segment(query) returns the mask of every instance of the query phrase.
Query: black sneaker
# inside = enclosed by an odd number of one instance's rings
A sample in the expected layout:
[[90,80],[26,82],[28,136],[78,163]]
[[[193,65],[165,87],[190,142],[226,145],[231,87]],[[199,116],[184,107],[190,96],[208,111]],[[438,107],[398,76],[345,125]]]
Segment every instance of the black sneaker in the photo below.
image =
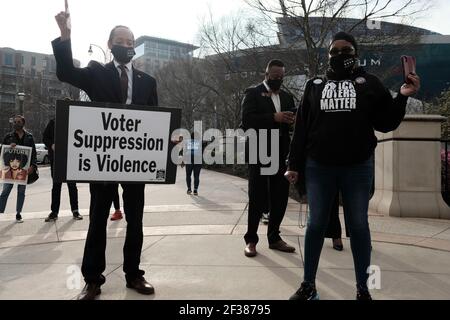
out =
[[16,223],[23,223],[23,220],[20,214],[17,214],[16,217]]
[[319,295],[316,290],[315,285],[307,282],[302,282],[301,287],[297,290],[295,294],[290,297],[289,300],[297,300],[301,301],[314,300],[319,300]]
[[73,215],[73,219],[76,220],[83,220],[83,216],[81,215],[80,214],[78,210],[74,210],[72,211]]
[[196,190],[194,190],[193,195],[198,196],[198,191]]
[[359,286],[357,286],[357,293],[356,300],[361,301],[371,301],[372,299],[371,295],[370,294],[368,289],[367,288],[363,288]]
[[187,192],[188,195],[192,194],[192,190],[188,189]]
[[45,222],[53,222],[57,220],[58,219],[58,215],[56,213],[52,212],[51,212],[47,218],[46,217]]

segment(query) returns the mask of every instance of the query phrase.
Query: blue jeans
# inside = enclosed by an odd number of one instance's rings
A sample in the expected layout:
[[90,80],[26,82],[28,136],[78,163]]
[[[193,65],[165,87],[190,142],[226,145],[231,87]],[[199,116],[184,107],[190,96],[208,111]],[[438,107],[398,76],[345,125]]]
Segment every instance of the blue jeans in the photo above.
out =
[[357,283],[359,287],[367,288],[368,275],[367,270],[370,265],[371,255],[371,240],[368,219],[368,207],[373,178],[374,163],[373,156],[366,161],[355,165],[341,166],[334,166],[322,165],[309,158],[306,163],[305,174],[305,180],[310,212],[308,219],[305,241],[305,257],[304,280],[311,283],[315,282],[319,261],[334,199],[339,189],[341,191],[345,215],[348,225]]
[[202,168],[202,164],[186,164],[186,181],[188,189],[189,190],[191,190],[191,178],[193,172],[194,174],[194,190],[198,190],[199,185],[200,181],[200,173]]
[[[0,196],[0,213],[4,213],[7,203],[8,198],[10,193],[13,188],[14,184],[5,184],[7,183],[3,184],[3,190]],[[25,196],[26,185],[18,185],[18,189],[17,187],[18,192],[17,196],[16,213],[19,214],[22,212],[23,204],[24,204]]]

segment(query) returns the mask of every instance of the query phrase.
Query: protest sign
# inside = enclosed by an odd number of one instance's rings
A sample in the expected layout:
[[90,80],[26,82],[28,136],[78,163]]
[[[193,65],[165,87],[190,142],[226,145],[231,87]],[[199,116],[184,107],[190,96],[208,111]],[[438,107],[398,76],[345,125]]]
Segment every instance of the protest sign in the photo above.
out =
[[32,153],[32,147],[18,146],[12,147],[8,145],[3,145],[1,149],[1,168],[0,183],[6,183],[13,184],[26,185],[28,178],[28,170],[30,166]]
[[179,127],[181,114],[179,109],[105,103],[58,101],[56,116],[55,177],[58,182],[110,182],[133,183],[175,183],[176,171],[176,165],[171,162],[170,155],[174,144],[170,139],[172,132]]

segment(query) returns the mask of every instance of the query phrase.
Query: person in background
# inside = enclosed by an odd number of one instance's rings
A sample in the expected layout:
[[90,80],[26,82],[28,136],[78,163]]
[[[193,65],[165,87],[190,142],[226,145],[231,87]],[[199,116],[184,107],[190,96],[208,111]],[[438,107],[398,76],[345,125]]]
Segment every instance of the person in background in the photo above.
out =
[[332,205],[331,210],[329,223],[326,231],[325,238],[332,238],[332,243],[333,249],[339,251],[343,251],[344,247],[343,248],[342,235],[342,229],[339,216],[339,193],[335,198]]
[[187,193],[188,195],[192,194],[192,173],[194,176],[194,190],[193,195],[197,196],[200,182],[200,174],[202,167],[203,157],[202,159],[203,151],[205,145],[199,137],[201,137],[201,133],[191,132],[191,139],[186,141],[186,150],[187,154],[184,158],[184,160],[181,165],[186,167],[186,175]]
[[[286,167],[285,160],[289,150],[290,137],[289,132],[290,127],[294,122],[295,117],[292,111],[295,107],[294,98],[281,88],[285,74],[285,67],[282,61],[275,59],[269,62],[266,68],[265,79],[259,84],[246,90],[242,105],[242,123],[241,127],[245,130],[253,129],[257,131],[264,129],[268,131],[267,137],[271,137],[271,133],[278,132],[278,138],[279,154],[274,156],[278,156],[279,164],[278,171],[272,175],[261,175],[263,165],[260,160],[255,164],[249,164],[249,183],[248,194],[249,198],[247,231],[244,237],[246,245],[244,251],[245,257],[255,257],[257,253],[256,246],[259,240],[257,232],[263,211],[270,211],[267,236],[270,249],[291,253],[295,252],[295,247],[287,244],[280,236],[280,226],[284,217],[287,206],[289,193],[289,184],[283,177]],[[264,143],[269,147],[267,151],[272,154],[272,147],[269,139],[263,142],[259,141],[260,145]],[[264,137],[258,136],[258,141]],[[268,195],[270,200],[266,201]],[[269,210],[265,208],[268,204]]]
[[[330,214],[330,219],[325,234],[325,238],[332,238],[332,243],[333,249],[339,251],[343,251],[344,247],[342,241],[342,230],[339,217],[339,207],[340,203],[339,196],[339,192],[334,199],[331,207]],[[308,203],[307,198],[305,182],[303,180],[297,180],[295,186],[300,197],[302,203],[306,198],[306,203]],[[349,238],[348,229],[346,225],[346,234]]]
[[123,215],[121,210],[120,207],[119,187],[119,186],[120,185],[116,184],[116,188],[114,188],[113,193],[114,191],[113,200],[113,204],[115,211],[112,215],[110,219],[111,221],[115,221],[123,219]]
[[[45,220],[45,222],[52,222],[57,220],[58,218],[60,208],[61,196],[62,183],[54,181],[54,172],[55,168],[54,164],[55,160],[55,119],[51,119],[47,125],[43,133],[43,141],[47,149],[50,162],[50,166],[52,181],[51,208],[51,212]],[[67,185],[69,193],[69,197],[70,205],[74,221],[75,220],[82,220],[83,218],[79,212],[78,199],[78,191],[76,183],[72,183],[68,182]]]
[[[31,163],[27,173],[30,174],[35,170],[37,170],[37,162],[35,144],[33,135],[24,129],[26,121],[22,115],[16,115],[13,120],[14,131],[6,135],[3,140],[3,145],[8,145],[13,148],[17,146],[24,146],[32,148]],[[17,192],[16,215],[16,223],[23,223],[22,215],[21,215],[25,199],[26,185],[17,185],[18,194]],[[9,195],[13,188],[13,184],[4,183],[2,192],[0,196],[0,213],[4,213]]]

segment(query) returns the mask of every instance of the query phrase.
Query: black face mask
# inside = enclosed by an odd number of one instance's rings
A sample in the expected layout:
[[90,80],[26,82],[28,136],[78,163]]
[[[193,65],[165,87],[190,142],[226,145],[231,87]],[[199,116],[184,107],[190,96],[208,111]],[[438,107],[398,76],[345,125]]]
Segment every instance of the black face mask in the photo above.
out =
[[134,48],[125,47],[118,45],[114,45],[111,50],[112,53],[114,57],[119,63],[126,64],[130,62],[135,55],[136,54]]
[[271,90],[275,92],[279,91],[283,82],[283,79],[279,79],[275,80],[271,79],[268,79],[267,82],[268,85]]
[[14,130],[19,130],[23,129],[24,126],[21,124],[17,124],[17,123],[13,125]]
[[329,61],[329,65],[333,72],[335,72],[338,77],[345,77],[350,75],[356,63],[356,59],[354,55],[348,54],[339,54],[339,55],[331,57]]

